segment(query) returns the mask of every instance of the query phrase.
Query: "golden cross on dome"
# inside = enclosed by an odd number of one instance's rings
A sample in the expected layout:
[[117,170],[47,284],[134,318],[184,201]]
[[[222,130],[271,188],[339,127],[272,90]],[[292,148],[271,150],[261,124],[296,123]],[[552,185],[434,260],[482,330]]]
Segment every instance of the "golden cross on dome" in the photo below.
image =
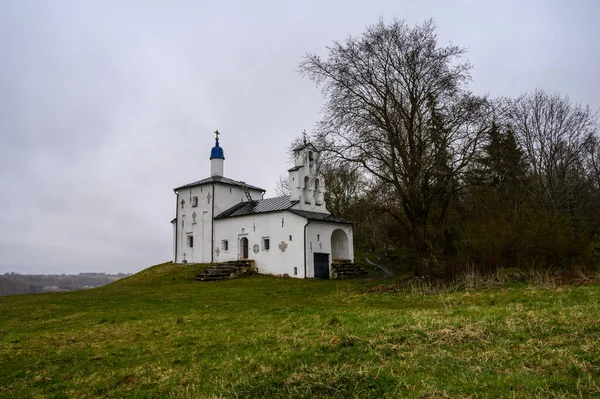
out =
[[218,130],[217,130],[214,132],[216,136],[216,140],[220,139],[219,138],[219,134],[220,134]]

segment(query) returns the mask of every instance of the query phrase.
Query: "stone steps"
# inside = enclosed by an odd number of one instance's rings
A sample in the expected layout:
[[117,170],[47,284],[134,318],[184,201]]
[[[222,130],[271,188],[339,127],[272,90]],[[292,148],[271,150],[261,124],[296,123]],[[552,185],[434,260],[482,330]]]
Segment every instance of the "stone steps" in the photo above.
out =
[[341,260],[339,261],[333,261],[331,266],[332,270],[332,279],[339,279],[360,278],[365,278],[368,274],[362,265],[357,264],[353,263],[348,260]]
[[210,274],[223,273],[233,273],[239,270],[239,268],[235,266],[227,265],[217,265],[213,266],[209,267],[211,268],[206,269],[206,273]]
[[195,280],[208,282],[211,281],[220,281],[225,279],[229,279],[237,277],[242,274],[249,274],[254,272],[254,261],[250,260],[240,260],[238,261],[230,261],[211,265],[202,273],[197,274]]

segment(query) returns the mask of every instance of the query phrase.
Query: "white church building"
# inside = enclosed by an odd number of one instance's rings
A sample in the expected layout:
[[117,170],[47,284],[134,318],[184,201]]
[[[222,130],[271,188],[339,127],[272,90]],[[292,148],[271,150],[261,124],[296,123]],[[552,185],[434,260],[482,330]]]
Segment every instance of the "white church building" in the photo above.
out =
[[173,222],[174,263],[212,263],[243,259],[254,260],[257,271],[262,274],[286,275],[299,278],[330,278],[333,260],[354,260],[352,222],[334,216],[327,210],[324,198],[325,189],[323,177],[317,171],[318,150],[311,144],[306,142],[293,150],[294,166],[288,170],[291,195],[272,198],[264,198],[265,189],[224,177],[224,152],[216,132],[215,144],[210,154],[211,170],[210,177],[174,188],[177,199],[176,216]]

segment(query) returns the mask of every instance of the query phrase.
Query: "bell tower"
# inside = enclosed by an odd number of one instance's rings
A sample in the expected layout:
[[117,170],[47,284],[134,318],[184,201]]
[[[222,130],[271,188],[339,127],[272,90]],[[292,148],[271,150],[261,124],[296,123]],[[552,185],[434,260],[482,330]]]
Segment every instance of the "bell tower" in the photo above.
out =
[[324,183],[324,179],[318,168],[319,156],[319,151],[309,142],[305,138],[303,144],[293,149],[294,159],[294,167],[288,170],[289,174],[289,182],[291,194],[289,198],[293,201],[299,201],[299,209],[304,210],[323,213],[328,213],[324,200],[325,187]]

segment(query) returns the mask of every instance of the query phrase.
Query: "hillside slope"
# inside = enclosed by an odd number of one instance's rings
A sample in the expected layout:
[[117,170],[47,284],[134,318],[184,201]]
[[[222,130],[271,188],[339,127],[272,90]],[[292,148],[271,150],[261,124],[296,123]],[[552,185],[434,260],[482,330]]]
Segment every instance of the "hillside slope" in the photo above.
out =
[[193,282],[193,276],[205,266],[185,266],[166,263],[97,289],[59,294],[39,294],[0,298],[0,397],[243,397],[247,398],[306,397],[412,397],[416,398],[477,397],[591,397],[600,395],[600,314],[598,285],[545,289],[524,285],[490,290],[422,295],[371,289],[382,281],[323,281],[254,276],[216,283]]

